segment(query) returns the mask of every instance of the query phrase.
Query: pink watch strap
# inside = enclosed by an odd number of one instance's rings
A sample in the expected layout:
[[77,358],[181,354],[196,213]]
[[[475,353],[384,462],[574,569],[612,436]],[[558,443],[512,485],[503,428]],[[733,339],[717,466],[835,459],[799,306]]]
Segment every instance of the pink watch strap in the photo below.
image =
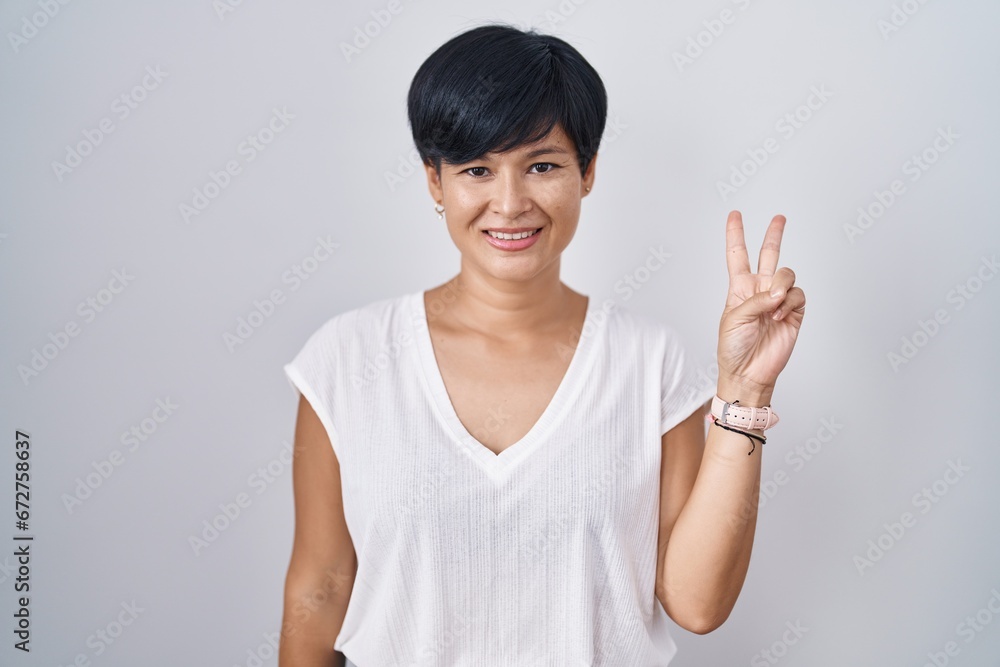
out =
[[747,407],[736,404],[727,403],[717,396],[712,399],[711,415],[722,423],[727,425],[748,430],[766,430],[777,424],[779,420],[778,416],[769,406],[759,407]]

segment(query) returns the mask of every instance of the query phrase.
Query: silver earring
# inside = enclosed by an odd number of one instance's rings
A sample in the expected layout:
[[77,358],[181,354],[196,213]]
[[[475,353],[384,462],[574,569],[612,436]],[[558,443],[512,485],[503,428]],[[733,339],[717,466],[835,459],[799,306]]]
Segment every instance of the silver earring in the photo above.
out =
[[434,208],[435,210],[438,214],[439,219],[443,219],[443,214],[444,210],[445,210],[443,206],[439,204],[435,204]]

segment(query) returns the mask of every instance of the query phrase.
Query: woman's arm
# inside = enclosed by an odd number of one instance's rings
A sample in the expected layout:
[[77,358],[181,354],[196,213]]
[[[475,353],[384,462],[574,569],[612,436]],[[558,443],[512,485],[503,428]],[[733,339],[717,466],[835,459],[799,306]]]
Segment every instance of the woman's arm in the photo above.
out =
[[356,554],[347,528],[343,510],[339,464],[325,428],[306,399],[300,396],[296,425],[293,464],[293,481],[295,512],[294,543],[285,582],[283,619],[279,652],[279,667],[344,667],[344,655],[334,651],[333,646],[342,626],[357,569]]
[[[656,595],[666,611],[679,625],[702,635],[719,627],[731,613],[745,580],[755,533],[763,446],[752,444],[750,437],[712,425],[705,439],[701,415],[693,415],[663,436],[663,467],[661,471],[661,529],[658,545]],[[777,377],[787,364],[804,317],[805,296],[790,268],[777,266],[786,217],[773,216],[760,249],[757,274],[751,273],[740,211],[730,211],[726,227],[726,260],[730,279],[725,308],[720,323],[717,355],[719,371],[718,397],[750,408],[769,405]]]
[[[756,526],[762,447],[758,442],[754,447],[748,437],[708,424],[707,440],[705,415],[710,409],[710,402],[706,404],[663,436],[663,456],[661,472],[661,505],[656,596],[668,614],[677,624],[694,633],[705,634],[718,628],[729,616],[741,591],[747,573]],[[739,399],[741,405],[762,406],[770,403],[770,392],[763,394],[737,389],[722,380],[719,385],[719,397],[729,402]],[[761,436],[762,431],[750,431]]]

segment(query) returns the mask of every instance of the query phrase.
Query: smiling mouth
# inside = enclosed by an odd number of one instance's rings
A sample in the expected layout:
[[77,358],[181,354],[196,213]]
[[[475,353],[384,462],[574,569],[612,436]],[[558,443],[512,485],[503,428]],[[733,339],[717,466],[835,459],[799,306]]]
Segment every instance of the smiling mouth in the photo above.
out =
[[519,240],[530,237],[541,231],[541,227],[531,231],[512,233],[505,233],[488,230],[483,230],[483,234],[488,234],[494,238],[502,240]]

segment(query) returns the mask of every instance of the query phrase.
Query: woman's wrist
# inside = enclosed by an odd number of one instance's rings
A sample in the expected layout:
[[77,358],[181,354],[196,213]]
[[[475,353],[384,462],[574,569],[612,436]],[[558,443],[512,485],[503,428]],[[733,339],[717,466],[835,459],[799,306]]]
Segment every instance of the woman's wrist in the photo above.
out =
[[[763,407],[769,405],[773,391],[773,387],[765,386],[729,377],[720,377],[717,387],[717,394],[719,398],[728,403],[739,401],[738,405],[745,407]],[[761,429],[742,429],[754,434],[763,437],[765,432]]]
[[717,387],[717,395],[725,402],[732,403],[738,400],[740,406],[749,407],[763,407],[770,404],[773,392],[773,386],[766,386],[737,379],[720,377]]

